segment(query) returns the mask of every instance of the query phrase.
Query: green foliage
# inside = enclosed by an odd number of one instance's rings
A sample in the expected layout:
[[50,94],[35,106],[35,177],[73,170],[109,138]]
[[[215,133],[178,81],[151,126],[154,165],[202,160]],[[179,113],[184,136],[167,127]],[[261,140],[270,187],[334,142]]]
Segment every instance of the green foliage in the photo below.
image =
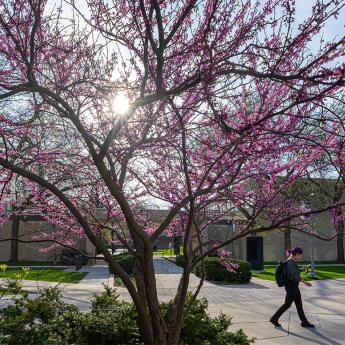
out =
[[16,295],[21,293],[22,280],[26,279],[30,272],[30,268],[28,267],[23,267],[19,270],[16,270],[15,274],[9,275],[8,276],[6,271],[8,266],[6,264],[2,264],[1,266],[0,264],[0,278],[6,278],[3,284],[0,283],[0,298],[4,296],[5,294],[8,295]]
[[[234,333],[227,331],[231,323],[231,318],[221,313],[218,317],[212,318],[207,312],[208,303],[207,303],[206,299],[196,300],[191,304],[193,294],[189,293],[186,300],[187,312],[184,319],[180,339],[180,345],[249,345],[252,341],[240,330]],[[174,303],[171,301],[168,303],[163,303],[161,307],[165,316],[166,322],[169,322],[169,318]]]
[[[176,258],[175,263],[177,266],[184,267],[184,255],[178,255]],[[195,258],[192,258],[192,262],[194,259]],[[191,271],[194,272],[194,269]]]
[[78,335],[73,333],[73,329],[70,325],[70,319],[74,320],[80,313],[76,307],[64,303],[61,298],[61,292],[56,288],[44,289],[38,298],[34,299],[30,299],[26,296],[13,299],[14,304],[6,307],[0,310],[0,343],[4,345],[13,345],[17,344],[26,345],[62,345],[73,344],[70,340],[77,339]]
[[[251,278],[251,273],[250,266],[248,262],[235,259],[227,259],[227,261],[235,264],[239,265],[235,272],[229,272],[219,261],[218,257],[205,257],[205,279],[210,281],[214,281],[232,283],[248,283]],[[195,272],[197,276],[201,276],[201,266],[200,264],[196,266]]]
[[184,263],[184,256],[182,255],[178,255],[176,258],[175,264],[178,266],[183,267]]
[[[133,274],[133,269],[135,260],[135,256],[131,253],[130,252],[127,252],[116,255],[113,256],[113,257],[118,264],[124,269],[127,274]],[[113,270],[109,266],[110,272],[110,273],[114,274]]]
[[63,302],[60,290],[56,287],[42,290],[40,296],[35,299],[29,299],[27,296],[13,299],[14,304],[0,310],[0,345],[65,345],[69,344],[78,345],[94,345],[113,344],[124,345],[141,344],[138,329],[136,323],[136,313],[132,304],[118,301],[118,296],[113,289],[107,288],[101,296],[93,297],[91,312],[81,313],[76,307]]
[[104,293],[100,296],[95,297],[92,303],[92,308],[90,313],[85,314],[81,328],[81,332],[83,336],[83,340],[80,344],[91,345],[96,344],[100,345],[115,344],[123,345],[136,344],[141,344],[139,332],[136,321],[137,314],[133,305],[126,302],[118,301],[118,296],[115,290],[107,287]]
[[[5,345],[96,345],[116,344],[121,345],[141,345],[142,343],[137,325],[137,312],[132,304],[118,300],[118,295],[114,289],[107,287],[101,295],[93,298],[90,312],[82,313],[74,306],[64,303],[59,288],[42,289],[40,296],[35,299],[30,299],[26,296],[13,298],[14,303],[0,310],[0,344]],[[180,345],[248,345],[251,341],[245,336],[241,330],[233,333],[227,331],[231,319],[223,314],[215,318],[210,317],[207,313],[207,303],[204,299],[195,301],[188,310],[184,320],[180,340]],[[167,322],[171,314],[172,306],[172,301],[161,305],[163,316]],[[187,296],[186,306],[191,303],[191,295]]]

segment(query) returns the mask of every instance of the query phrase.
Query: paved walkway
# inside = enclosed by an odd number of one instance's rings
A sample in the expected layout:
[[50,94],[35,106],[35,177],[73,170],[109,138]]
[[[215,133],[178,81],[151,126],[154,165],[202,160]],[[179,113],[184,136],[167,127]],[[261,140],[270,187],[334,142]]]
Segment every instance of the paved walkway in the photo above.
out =
[[[305,329],[300,327],[300,323],[294,305],[281,319],[282,328],[275,328],[268,322],[269,318],[282,303],[284,299],[284,289],[277,287],[274,282],[253,278],[251,284],[239,285],[216,285],[205,281],[198,297],[206,297],[209,302],[209,312],[213,315],[218,315],[221,311],[233,317],[231,330],[243,329],[248,336],[257,337],[256,344],[265,345],[315,344],[324,345],[345,345],[345,279],[314,281],[312,289],[301,285],[304,307],[308,319],[317,326],[314,330]],[[60,284],[66,301],[75,304],[82,310],[88,310],[90,306],[89,301],[93,294],[102,292],[103,287],[101,282],[106,282],[108,275],[107,266],[94,266],[85,278],[78,284]],[[181,268],[162,258],[156,257],[154,263],[156,273],[158,293],[161,301],[167,301],[174,297],[182,271]],[[24,281],[24,288],[30,291],[35,291],[39,288],[57,285],[55,283]],[[190,290],[195,291],[200,280],[192,274],[190,280]],[[130,300],[130,296],[124,287],[117,287],[120,297],[126,300]],[[0,305],[8,302],[1,300]]]
[[[108,285],[109,281],[109,270],[108,265],[100,265],[88,267],[84,267],[77,272],[88,272],[88,274],[82,279],[80,283],[83,284],[97,286],[103,287],[103,283],[104,284]],[[73,272],[75,272],[75,267],[71,267],[71,268],[66,269],[66,271]]]

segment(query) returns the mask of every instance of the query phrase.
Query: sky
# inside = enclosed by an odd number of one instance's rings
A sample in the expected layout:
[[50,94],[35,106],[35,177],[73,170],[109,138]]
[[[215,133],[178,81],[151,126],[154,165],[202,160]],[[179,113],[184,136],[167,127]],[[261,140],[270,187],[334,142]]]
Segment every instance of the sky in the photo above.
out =
[[[345,8],[343,8],[340,13],[338,19],[333,18],[328,21],[321,33],[324,36],[325,40],[330,40],[335,37],[342,38],[345,34]],[[296,0],[296,24],[300,23],[311,15],[313,5],[315,4],[315,0]],[[317,49],[319,46],[319,37],[315,37],[311,44],[311,49]]]

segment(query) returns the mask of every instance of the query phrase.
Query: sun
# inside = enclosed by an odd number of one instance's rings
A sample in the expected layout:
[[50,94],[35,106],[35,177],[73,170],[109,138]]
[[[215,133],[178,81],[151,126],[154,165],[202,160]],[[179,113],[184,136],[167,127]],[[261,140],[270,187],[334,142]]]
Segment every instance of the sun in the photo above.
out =
[[128,97],[126,95],[122,94],[117,94],[112,100],[112,102],[111,107],[113,112],[119,114],[123,115],[124,114],[129,110],[130,101]]

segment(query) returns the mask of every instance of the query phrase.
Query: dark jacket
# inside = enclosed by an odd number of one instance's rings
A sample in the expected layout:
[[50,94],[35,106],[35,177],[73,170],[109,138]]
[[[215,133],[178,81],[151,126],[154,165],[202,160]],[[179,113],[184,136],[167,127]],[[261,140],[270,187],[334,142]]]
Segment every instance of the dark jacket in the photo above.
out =
[[300,273],[300,269],[296,262],[294,260],[290,259],[287,262],[287,277],[289,281],[298,282],[302,281],[301,280]]

